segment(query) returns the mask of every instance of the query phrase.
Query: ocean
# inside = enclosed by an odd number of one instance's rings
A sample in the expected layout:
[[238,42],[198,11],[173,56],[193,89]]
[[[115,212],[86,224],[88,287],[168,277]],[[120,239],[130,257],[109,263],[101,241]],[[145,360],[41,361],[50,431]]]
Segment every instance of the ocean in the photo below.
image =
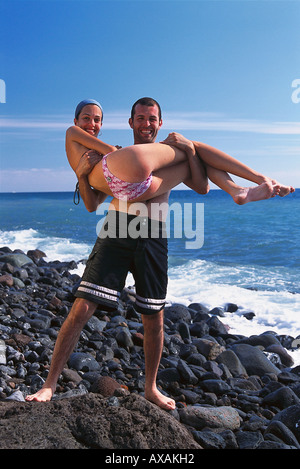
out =
[[[219,190],[213,190],[205,196],[200,196],[189,190],[173,190],[170,197],[170,216],[167,222],[169,237],[169,268],[168,303],[188,304],[199,301],[210,308],[223,306],[227,303],[235,303],[240,307],[236,313],[226,313],[221,320],[230,327],[229,332],[248,336],[272,330],[279,334],[297,337],[300,333],[300,282],[299,278],[300,256],[300,188],[294,193],[284,198],[276,197],[272,199],[239,206],[234,203],[229,195]],[[108,203],[104,204],[97,213],[88,213],[82,201],[77,206],[73,202],[73,193],[68,192],[46,193],[0,193],[0,245],[25,251],[37,248],[45,252],[48,260],[74,260],[79,262],[76,272],[81,274],[85,266],[78,261],[87,258],[93,246]],[[300,364],[300,350],[293,352],[295,363]],[[256,315],[250,321],[243,316],[247,312],[252,312]],[[126,285],[133,285],[133,280],[129,273]]]

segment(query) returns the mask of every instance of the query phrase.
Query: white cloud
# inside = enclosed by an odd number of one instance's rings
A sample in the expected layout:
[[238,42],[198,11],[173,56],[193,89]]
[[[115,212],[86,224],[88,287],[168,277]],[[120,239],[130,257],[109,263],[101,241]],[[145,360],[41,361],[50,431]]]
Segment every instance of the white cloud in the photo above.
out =
[[0,192],[41,192],[64,191],[73,191],[76,184],[76,177],[72,170],[64,169],[33,168],[29,169],[7,170],[2,170],[0,174]]
[[[261,121],[253,119],[235,119],[229,118],[222,114],[214,113],[200,113],[194,112],[186,113],[179,112],[175,113],[165,113],[163,116],[163,125],[165,130],[209,130],[227,132],[247,132],[263,134],[300,135],[300,122],[283,122]],[[19,119],[0,117],[0,127],[3,129],[38,129],[51,131],[56,130],[65,130],[73,123],[64,116],[53,116],[47,117],[43,116],[35,119],[29,118]],[[128,113],[122,112],[117,112],[113,113],[106,113],[104,116],[104,130],[128,130]]]

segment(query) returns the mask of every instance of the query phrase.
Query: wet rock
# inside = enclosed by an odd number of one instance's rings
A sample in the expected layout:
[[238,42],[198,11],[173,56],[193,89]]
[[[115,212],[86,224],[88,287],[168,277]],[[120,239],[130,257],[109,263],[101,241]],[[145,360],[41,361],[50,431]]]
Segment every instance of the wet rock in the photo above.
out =
[[263,441],[263,437],[260,432],[239,431],[236,435],[237,442],[240,449],[256,449]]
[[232,374],[234,376],[247,375],[246,369],[244,367],[241,363],[238,357],[234,352],[235,351],[228,349],[230,350],[225,350],[216,357],[217,364],[218,363],[222,363],[227,366],[229,370]]
[[192,406],[179,410],[180,418],[182,422],[193,427],[199,431],[205,427],[214,428],[220,428],[233,430],[237,430],[240,426],[240,419],[239,414],[236,410],[231,407],[222,406],[218,407],[211,407]]
[[15,267],[23,267],[24,265],[33,263],[32,259],[24,254],[25,253],[12,253],[8,254],[0,255],[0,262],[2,262],[10,264]]
[[293,390],[287,387],[283,387],[269,394],[263,398],[263,404],[264,404],[277,407],[281,410],[294,405],[300,405],[300,400],[293,391]]
[[98,371],[100,370],[100,366],[98,362],[96,361],[94,357],[87,353],[77,352],[76,352],[72,354],[71,355],[69,359],[68,364],[70,368],[73,368],[78,371]]
[[277,421],[275,420],[270,423],[265,431],[264,436],[265,438],[271,435],[275,435],[277,437],[284,443],[288,445],[291,445],[298,449],[300,449],[300,445],[293,433],[289,430],[289,428],[280,421],[279,420]]
[[208,430],[203,432],[197,431],[193,431],[192,433],[196,441],[205,449],[224,449],[226,446],[226,442],[222,436],[218,434]]
[[300,444],[300,405],[293,405],[276,414],[272,420],[272,422],[277,421],[279,421],[283,423],[286,427],[290,429],[297,439],[297,440]]
[[256,347],[246,344],[237,344],[232,346],[232,349],[237,356],[242,364],[246,370],[248,375],[255,375],[262,376],[268,373],[273,373],[277,375],[281,372],[279,369],[271,363],[261,350]]

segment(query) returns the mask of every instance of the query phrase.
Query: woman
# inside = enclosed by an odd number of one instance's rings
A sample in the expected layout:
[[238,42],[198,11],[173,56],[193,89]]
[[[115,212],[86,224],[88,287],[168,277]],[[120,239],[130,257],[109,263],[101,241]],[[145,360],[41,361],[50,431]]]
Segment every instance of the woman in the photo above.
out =
[[[121,149],[100,141],[97,137],[101,127],[103,114],[101,106],[96,100],[84,100],[77,106],[75,114],[74,125],[67,130],[66,137],[66,150],[69,162],[75,173],[82,156],[88,149],[94,150],[103,156],[90,172],[88,178],[89,184],[97,190],[118,199],[130,201],[145,201],[164,193],[176,186],[181,182],[187,183],[188,175],[183,169],[182,163],[188,160],[190,169],[191,181],[188,185],[199,193],[207,193],[208,187],[205,170],[198,158],[199,154],[207,166],[209,178],[227,192],[231,194],[236,202],[242,204],[250,201],[266,199],[278,195],[283,196],[295,190],[291,187],[281,185],[260,174],[226,154],[214,148],[199,142],[191,142],[178,134],[172,133],[163,143],[138,144]],[[255,182],[259,186],[251,188],[242,188],[236,185],[234,193],[232,189],[232,180],[225,171]]]

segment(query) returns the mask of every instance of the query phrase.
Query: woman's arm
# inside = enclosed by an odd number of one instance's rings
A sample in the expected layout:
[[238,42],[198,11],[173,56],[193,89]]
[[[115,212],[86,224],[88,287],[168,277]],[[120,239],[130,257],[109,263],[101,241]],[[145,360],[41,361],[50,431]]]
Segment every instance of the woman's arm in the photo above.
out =
[[100,204],[107,198],[107,195],[91,187],[88,181],[88,176],[91,171],[95,165],[101,160],[101,155],[93,150],[89,150],[82,156],[77,167],[75,171],[78,181],[79,187],[79,191],[86,208],[90,212],[95,211]]
[[66,136],[66,140],[67,144],[75,142],[89,149],[95,150],[102,154],[106,154],[117,150],[118,148],[114,146],[105,143],[100,140],[96,137],[89,134],[78,126],[72,126],[67,129]]

